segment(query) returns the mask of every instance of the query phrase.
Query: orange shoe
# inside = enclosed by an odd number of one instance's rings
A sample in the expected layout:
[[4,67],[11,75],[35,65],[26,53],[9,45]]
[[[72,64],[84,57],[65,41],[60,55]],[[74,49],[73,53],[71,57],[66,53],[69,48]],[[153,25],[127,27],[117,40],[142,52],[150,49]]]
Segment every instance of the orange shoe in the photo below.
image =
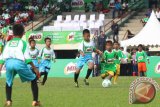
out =
[[3,106],[7,107],[11,107],[12,105],[12,101],[6,101],[5,105]]
[[33,101],[32,104],[32,106],[35,106],[33,107],[37,106],[41,106],[40,101]]

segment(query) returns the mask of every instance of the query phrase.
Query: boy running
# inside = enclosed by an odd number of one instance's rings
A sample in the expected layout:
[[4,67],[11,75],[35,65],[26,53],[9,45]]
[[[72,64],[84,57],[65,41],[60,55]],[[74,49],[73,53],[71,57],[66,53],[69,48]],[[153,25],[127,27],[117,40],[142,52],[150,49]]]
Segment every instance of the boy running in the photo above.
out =
[[149,65],[149,62],[150,64],[149,59],[145,51],[143,51],[143,47],[140,43],[140,45],[138,45],[138,51],[136,53],[136,60],[138,64],[138,72],[139,76],[142,76],[140,77],[145,76],[145,72],[147,71],[146,62],[147,59]]
[[[40,102],[38,100],[38,87],[37,83],[36,74],[39,78],[39,73],[37,69],[32,62],[32,61],[29,54],[29,50],[27,46],[27,43],[21,39],[24,33],[24,28],[22,25],[18,24],[17,24],[13,26],[13,32],[15,37],[10,41],[6,44],[5,49],[4,49],[1,57],[2,57],[0,61],[1,66],[0,70],[1,72],[2,66],[5,62],[6,72],[6,106],[10,106],[12,105],[12,101],[11,97],[12,93],[12,87],[14,78],[16,74],[19,74],[20,78],[21,78],[22,82],[31,81],[31,90],[32,88],[33,99],[32,106],[40,106]],[[35,75],[27,65],[28,64],[30,64],[32,68],[35,73]]]
[[41,58],[41,61],[39,61],[40,63],[39,67],[40,75],[43,76],[44,75],[43,81],[42,81],[41,85],[45,85],[46,80],[47,80],[49,70],[50,72],[51,66],[51,61],[55,61],[53,62],[57,61],[55,59],[55,55],[54,51],[51,47],[51,38],[45,38],[45,42],[46,46],[41,50],[39,54],[39,58]]
[[115,58],[116,60],[118,56],[115,51],[112,50],[113,46],[113,45],[112,41],[107,41],[106,44],[106,49],[104,53],[103,58],[104,63],[102,63],[101,74],[102,79],[106,79],[110,81],[111,81],[112,77],[114,77],[114,76],[116,72],[116,67]]
[[89,85],[88,79],[92,72],[94,65],[93,59],[92,57],[92,53],[95,52],[99,54],[103,54],[102,53],[101,51],[96,49],[93,41],[90,40],[90,31],[88,29],[84,29],[86,30],[83,30],[83,39],[84,39],[79,46],[79,51],[80,55],[79,60],[77,63],[77,67],[76,71],[74,75],[74,80],[76,88],[77,87],[79,87],[78,80],[79,74],[81,70],[85,63],[89,64],[88,65],[88,68],[86,76],[84,80],[85,85]]
[[114,82],[112,83],[117,84],[117,82],[116,82],[118,77],[120,74],[120,66],[121,60],[123,57],[124,56],[122,52],[119,48],[120,48],[120,44],[118,42],[114,42],[114,47],[113,45],[114,49],[113,51],[116,53],[117,57],[115,60],[116,68],[116,72],[114,78]]
[[34,39],[30,39],[29,43],[30,45],[29,53],[31,57],[33,63],[36,68],[39,69],[39,65],[38,60],[39,51],[36,47],[36,41]]

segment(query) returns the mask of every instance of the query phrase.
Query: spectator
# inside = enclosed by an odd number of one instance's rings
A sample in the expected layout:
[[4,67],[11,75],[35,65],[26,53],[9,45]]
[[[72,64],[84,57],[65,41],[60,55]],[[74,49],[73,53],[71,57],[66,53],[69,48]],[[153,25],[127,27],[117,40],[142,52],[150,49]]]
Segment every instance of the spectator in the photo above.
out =
[[123,15],[126,11],[127,13],[128,7],[128,3],[124,2],[122,5],[122,13]]
[[100,33],[100,36],[98,38],[98,49],[103,52],[105,51],[105,48],[106,36],[102,30]]
[[112,24],[111,28],[112,30],[113,35],[113,39],[114,43],[116,40],[118,43],[119,39],[119,36],[118,38],[119,32],[119,25],[113,21]]
[[16,24],[20,24],[21,22],[21,20],[19,14],[17,14],[14,19],[14,20]]
[[156,15],[159,21],[160,21],[160,8],[157,8],[156,13]]
[[89,12],[89,7],[87,3],[85,3],[84,8],[85,8],[85,12]]
[[100,59],[99,61],[100,57],[98,54],[93,53],[93,55],[92,53],[94,63],[94,67],[92,75],[94,77],[99,76],[100,72],[100,64],[99,66],[100,62]]
[[132,76],[132,66],[131,61],[132,57],[131,54],[131,50],[129,49],[127,49],[127,74],[128,76]]
[[122,7],[119,1],[118,3],[118,0],[115,0],[114,7],[113,5],[114,9],[113,7],[113,13],[112,18],[115,19],[115,13],[118,12],[118,16],[119,18],[121,13]]
[[137,49],[134,48],[132,51],[132,63],[133,71],[133,75],[138,76],[138,66],[136,62],[136,55]]
[[13,30],[11,26],[9,26],[9,29],[7,33],[6,40],[6,41],[10,41],[13,37]]
[[47,17],[48,11],[49,11],[47,7],[48,6],[44,6],[42,9],[42,16],[45,17],[43,16]]
[[144,27],[147,22],[148,22],[149,18],[146,14],[145,19],[144,17],[141,21],[143,25]]
[[30,10],[28,14],[29,14],[29,18],[32,22],[33,21],[34,15],[34,11],[32,10]]
[[8,26],[6,25],[4,25],[2,29],[2,34],[6,36],[8,31]]
[[149,8],[147,12],[145,15],[148,17],[150,17],[152,12],[151,8],[150,10]]
[[4,24],[5,26],[5,21],[1,15],[0,16],[0,29]]
[[39,12],[39,8],[36,4],[33,8],[34,8],[34,14],[38,14]]
[[7,25],[10,24],[10,16],[8,12],[4,11],[4,13],[2,14],[3,20],[4,18]]
[[123,54],[123,59],[122,57],[121,61],[120,74],[123,76],[127,76],[127,62],[128,58],[127,60],[128,53],[126,51],[125,52],[123,47],[120,47],[120,51],[121,50]]
[[127,30],[127,38],[129,39],[133,37],[134,37],[135,34],[131,33],[131,31],[129,30]]

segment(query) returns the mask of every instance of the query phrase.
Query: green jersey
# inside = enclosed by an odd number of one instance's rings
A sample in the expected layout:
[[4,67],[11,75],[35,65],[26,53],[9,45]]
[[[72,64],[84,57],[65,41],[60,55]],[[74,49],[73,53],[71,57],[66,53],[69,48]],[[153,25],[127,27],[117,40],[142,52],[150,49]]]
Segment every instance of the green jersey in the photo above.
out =
[[121,50],[117,49],[119,50],[114,49],[113,51],[114,51],[117,57],[115,58],[115,62],[116,64],[120,64],[122,62],[120,61],[124,56]]
[[115,60],[117,57],[116,51],[115,53],[112,49],[112,52],[110,52],[106,50],[104,53],[103,57],[105,62],[105,63],[102,64],[102,71],[101,72],[102,74],[108,72],[108,71],[112,71],[115,72],[116,70],[116,65]]
[[143,51],[139,52],[140,51],[136,52],[136,60],[138,63],[141,62],[146,62],[146,59],[148,59],[148,57],[146,53],[146,52]]

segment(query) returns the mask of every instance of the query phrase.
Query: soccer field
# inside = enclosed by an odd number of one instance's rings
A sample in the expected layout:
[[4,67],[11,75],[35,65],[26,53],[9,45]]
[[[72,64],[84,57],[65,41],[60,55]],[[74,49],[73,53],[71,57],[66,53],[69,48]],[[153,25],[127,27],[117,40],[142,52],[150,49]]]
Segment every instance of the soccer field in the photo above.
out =
[[[117,85],[112,85],[111,87],[107,88],[103,88],[101,85],[102,80],[99,78],[91,78],[90,81],[90,86],[85,86],[82,79],[79,80],[80,86],[79,88],[75,88],[73,83],[73,79],[71,78],[49,78],[45,86],[43,86],[39,85],[40,100],[42,105],[42,107],[160,107],[159,103],[160,101],[160,92],[157,93],[155,98],[154,101],[148,104],[137,104],[129,105],[128,102],[129,87],[131,82],[136,78],[134,77],[120,77]],[[14,80],[13,91],[13,96],[12,98],[13,102],[13,106],[11,107],[31,107],[32,100],[32,96],[30,87],[30,83],[26,83],[22,84],[18,78]],[[5,100],[5,79],[1,79],[0,82],[0,107],[3,107]],[[156,81],[160,83],[158,79],[155,79]]]

